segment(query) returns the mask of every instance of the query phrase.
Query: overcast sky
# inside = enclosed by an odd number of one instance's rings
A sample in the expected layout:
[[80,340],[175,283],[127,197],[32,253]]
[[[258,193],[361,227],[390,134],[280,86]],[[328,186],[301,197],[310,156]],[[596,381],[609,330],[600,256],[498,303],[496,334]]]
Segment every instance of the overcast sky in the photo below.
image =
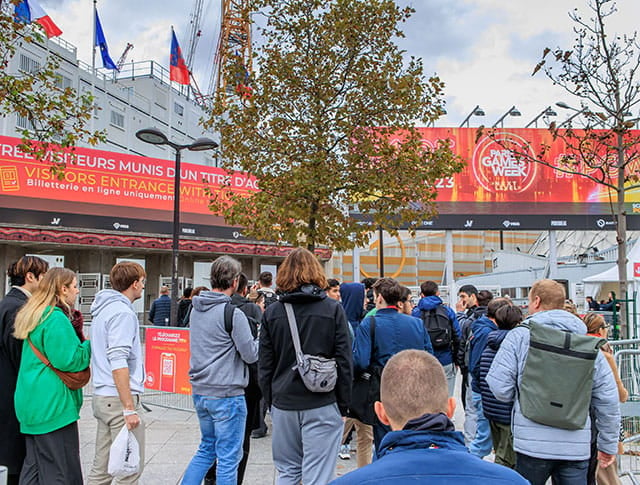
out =
[[[413,6],[416,14],[402,27],[407,37],[399,41],[408,54],[423,58],[426,74],[438,74],[446,83],[447,115],[437,122],[437,126],[458,126],[469,112],[478,104],[486,111],[486,118],[473,118],[472,125],[491,125],[514,104],[522,112],[522,118],[506,118],[505,126],[524,126],[547,106],[561,100],[577,106],[579,102],[555,87],[541,72],[532,78],[531,73],[545,46],[571,48],[574,36],[568,13],[576,7],[587,14],[586,0],[400,0]],[[168,68],[170,26],[174,26],[183,51],[187,50],[193,0],[98,0],[98,10],[112,58],[116,63],[128,41],[134,44],[127,61],[155,60]],[[42,6],[63,31],[62,38],[77,46],[79,58],[91,64],[92,0],[39,0]],[[219,29],[221,0],[205,0],[201,23],[202,35],[198,45],[194,70],[200,89],[207,90]],[[617,33],[630,33],[640,26],[640,0],[618,0],[618,14],[611,18],[611,30]],[[557,108],[559,121],[571,114]]]

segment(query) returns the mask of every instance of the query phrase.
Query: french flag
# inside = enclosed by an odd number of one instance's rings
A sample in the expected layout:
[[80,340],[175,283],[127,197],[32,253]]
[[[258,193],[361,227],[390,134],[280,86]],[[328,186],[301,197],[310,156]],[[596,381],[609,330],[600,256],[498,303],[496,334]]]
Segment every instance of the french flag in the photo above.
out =
[[15,13],[16,21],[29,24],[35,21],[37,23],[44,29],[45,33],[48,38],[59,36],[62,34],[62,30],[55,24],[36,0],[20,0],[22,1],[15,6]]

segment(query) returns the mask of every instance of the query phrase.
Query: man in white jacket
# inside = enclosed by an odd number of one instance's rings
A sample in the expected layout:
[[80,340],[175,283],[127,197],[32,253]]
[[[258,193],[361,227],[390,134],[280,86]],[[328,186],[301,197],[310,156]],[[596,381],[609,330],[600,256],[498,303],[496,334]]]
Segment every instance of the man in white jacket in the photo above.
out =
[[[523,326],[519,326],[509,332],[502,344],[487,375],[486,380],[493,394],[500,400],[507,402],[515,399],[512,424],[517,471],[534,485],[544,485],[551,475],[559,485],[575,485],[587,483],[587,472],[590,453],[591,426],[595,424],[598,432],[597,447],[601,467],[610,466],[615,460],[620,419],[617,388],[610,368],[600,351],[597,355],[594,368],[591,404],[596,416],[596,423],[592,423],[588,416],[583,429],[571,430],[548,426],[531,420],[522,415],[517,389],[521,388],[523,372],[529,349],[530,330]],[[576,334],[586,334],[586,327],[580,319],[563,309],[565,298],[564,287],[552,280],[539,280],[532,286],[529,296],[529,319],[541,325]],[[555,379],[552,374],[548,379]],[[563,369],[558,369],[559,375]]]
[[110,272],[110,283],[113,289],[106,289],[98,292],[92,306],[91,346],[92,350],[91,363],[94,391],[92,402],[94,415],[98,422],[96,437],[96,450],[93,465],[86,482],[91,485],[106,485],[112,483],[113,477],[107,473],[109,453],[113,439],[125,424],[132,431],[139,443],[140,455],[140,468],[138,473],[117,479],[117,484],[137,484],[143,469],[144,461],[145,437],[144,423],[141,417],[141,398],[145,378],[139,331],[139,322],[132,303],[140,298],[145,287],[146,275],[141,265],[133,262],[123,262],[115,265]]

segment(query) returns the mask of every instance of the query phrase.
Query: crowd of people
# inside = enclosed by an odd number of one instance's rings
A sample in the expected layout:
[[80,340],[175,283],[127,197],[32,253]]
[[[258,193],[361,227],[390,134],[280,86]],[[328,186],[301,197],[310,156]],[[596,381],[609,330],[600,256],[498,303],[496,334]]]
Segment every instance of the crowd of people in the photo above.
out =
[[[249,456],[251,439],[267,435],[266,412],[271,416],[272,455],[279,485],[406,483],[499,483],[544,485],[550,477],[555,485],[617,483],[616,462],[620,437],[620,403],[628,398],[606,340],[608,325],[600,314],[588,312],[583,318],[567,307],[564,287],[551,279],[534,282],[529,294],[528,316],[509,300],[467,284],[459,289],[455,309],[444,304],[435,281],[423,281],[417,305],[413,306],[411,290],[390,277],[346,283],[327,278],[316,256],[302,248],[292,250],[279,268],[274,284],[272,273],[262,273],[253,287],[236,259],[222,255],[211,264],[210,288],[186,289],[179,306],[179,323],[190,328],[190,377],[194,403],[202,439],[182,478],[183,485],[242,483]],[[80,461],[78,427],[83,385],[93,379],[92,409],[97,425],[94,461],[84,480],[90,484],[137,484],[144,470],[145,422],[141,399],[145,377],[138,319],[132,304],[144,293],[146,271],[136,262],[118,262],[110,272],[111,288],[99,291],[93,304],[90,339],[85,339],[81,315],[73,308],[78,292],[76,276],[70,269],[48,267],[42,259],[26,255],[8,268],[11,289],[0,303],[0,374],[4,391],[0,396],[0,464],[8,466],[10,484],[84,484]],[[122,427],[131,431],[139,446],[140,464],[136,472],[116,479],[109,474],[109,451]],[[169,291],[162,291],[149,317],[155,325],[168,323]],[[350,459],[350,441],[355,437],[357,470],[334,478],[337,459]],[[457,432],[454,422],[456,377],[460,374],[465,432]]]

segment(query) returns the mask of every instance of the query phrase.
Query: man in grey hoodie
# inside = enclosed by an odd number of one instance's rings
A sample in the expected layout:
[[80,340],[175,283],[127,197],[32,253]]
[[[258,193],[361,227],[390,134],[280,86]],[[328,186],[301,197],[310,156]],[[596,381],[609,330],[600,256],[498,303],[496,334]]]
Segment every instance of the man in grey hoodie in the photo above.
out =
[[241,310],[232,307],[231,329],[225,325],[225,311],[231,303],[231,296],[237,288],[241,267],[239,261],[223,255],[214,261],[211,268],[211,279],[212,291],[205,291],[193,298],[193,308],[190,319],[191,334],[190,339],[191,358],[190,363],[190,373],[194,403],[200,424],[202,437],[200,445],[186,470],[182,481],[182,485],[199,485],[215,460],[217,460],[217,483],[237,484],[238,465],[242,457],[242,449],[247,411],[244,394],[249,378],[248,365],[258,360],[258,344],[257,335],[253,335],[247,318]]
[[[607,467],[614,463],[617,449],[620,414],[616,384],[610,368],[602,353],[598,352],[595,362],[591,400],[591,407],[595,410],[596,424],[587,418],[585,426],[581,429],[572,430],[549,426],[530,420],[522,414],[518,391],[521,387],[524,369],[529,351],[529,329],[519,325],[508,333],[498,351],[486,377],[487,384],[497,399],[505,402],[514,401],[512,416],[512,426],[517,471],[534,485],[545,484],[550,475],[560,485],[587,484],[587,470],[590,456],[591,426],[595,424],[598,432],[597,444],[600,466]],[[586,326],[579,318],[564,310],[565,292],[563,286],[552,280],[539,280],[534,283],[529,294],[529,315],[537,324],[575,334],[586,334]]]
[[122,262],[115,265],[110,272],[110,283],[113,289],[106,289],[97,293],[91,308],[92,319],[91,332],[92,355],[91,363],[94,391],[92,401],[94,415],[98,422],[96,437],[96,450],[93,465],[86,482],[91,485],[106,485],[112,483],[113,477],[107,472],[110,448],[113,439],[125,424],[134,434],[139,444],[140,454],[140,468],[138,473],[118,479],[117,484],[137,484],[144,467],[145,434],[144,423],[141,417],[141,406],[140,399],[143,392],[144,378],[143,358],[140,341],[139,322],[132,303],[141,297],[146,281],[145,271],[140,264],[132,262]]

